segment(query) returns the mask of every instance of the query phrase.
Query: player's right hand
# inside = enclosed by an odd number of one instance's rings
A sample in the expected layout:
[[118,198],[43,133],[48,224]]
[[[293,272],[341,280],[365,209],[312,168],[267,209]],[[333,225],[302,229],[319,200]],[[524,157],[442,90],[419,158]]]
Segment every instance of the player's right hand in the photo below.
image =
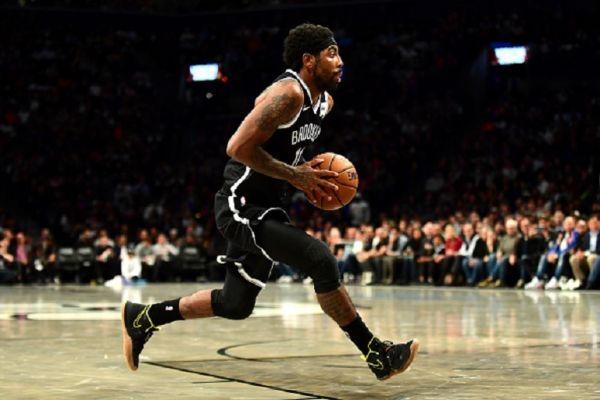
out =
[[294,167],[295,171],[294,177],[288,182],[298,189],[304,192],[310,202],[316,205],[318,197],[323,196],[329,200],[331,200],[331,196],[326,191],[336,191],[340,188],[328,179],[330,178],[334,178],[340,175],[336,172],[328,170],[315,169],[314,167],[325,161],[321,159],[313,159],[309,161]]

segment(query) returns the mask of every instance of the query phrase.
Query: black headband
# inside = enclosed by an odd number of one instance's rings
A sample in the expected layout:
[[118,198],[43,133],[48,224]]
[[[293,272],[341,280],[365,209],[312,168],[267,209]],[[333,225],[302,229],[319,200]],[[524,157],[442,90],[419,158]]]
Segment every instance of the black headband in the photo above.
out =
[[307,50],[308,53],[313,54],[319,54],[321,51],[337,44],[333,36],[330,36],[315,44]]

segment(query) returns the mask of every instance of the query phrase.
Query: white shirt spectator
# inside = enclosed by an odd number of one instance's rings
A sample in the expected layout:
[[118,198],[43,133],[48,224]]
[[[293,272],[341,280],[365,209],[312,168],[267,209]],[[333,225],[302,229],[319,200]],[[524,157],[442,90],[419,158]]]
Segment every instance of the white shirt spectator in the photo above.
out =
[[162,244],[158,243],[153,245],[153,253],[157,260],[159,260],[167,262],[171,260],[171,257],[179,255],[179,249],[173,245],[167,242]]
[[124,279],[129,280],[135,277],[141,277],[142,267],[140,259],[134,254],[130,254],[124,249],[121,256],[121,275]]

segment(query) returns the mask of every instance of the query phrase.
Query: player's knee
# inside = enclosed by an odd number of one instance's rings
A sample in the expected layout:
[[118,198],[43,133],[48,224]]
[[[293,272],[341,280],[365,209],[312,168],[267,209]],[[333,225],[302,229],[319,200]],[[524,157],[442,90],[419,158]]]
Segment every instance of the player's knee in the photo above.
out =
[[239,303],[229,304],[225,303],[220,306],[218,311],[214,310],[215,315],[225,318],[233,320],[242,320],[248,318],[251,314],[254,307],[254,303],[249,304],[245,303]]
[[254,303],[250,304],[237,304],[226,307],[226,314],[227,314],[226,318],[234,320],[242,320],[248,318],[252,313],[254,307]]
[[309,274],[313,280],[314,288],[317,293],[326,293],[337,289],[340,285],[340,278],[337,260],[333,255],[329,249],[323,242],[316,241],[306,250],[306,254],[310,267]]
[[255,301],[252,299],[231,299],[223,296],[223,291],[219,289],[212,292],[212,302],[213,314],[223,318],[235,320],[240,320],[248,318],[251,315],[255,305]]

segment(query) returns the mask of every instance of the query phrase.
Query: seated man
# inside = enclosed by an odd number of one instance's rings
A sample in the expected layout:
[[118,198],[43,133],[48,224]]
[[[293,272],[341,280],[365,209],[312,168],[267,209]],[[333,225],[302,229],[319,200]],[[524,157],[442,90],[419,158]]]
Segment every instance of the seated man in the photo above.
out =
[[[575,219],[571,216],[564,218],[563,225],[564,231],[560,232],[557,237],[556,245],[552,246],[539,260],[537,272],[532,281],[525,285],[525,289],[543,289],[544,287],[549,290],[558,289],[558,281],[562,274],[564,263],[569,261],[570,252],[573,251],[578,241],[579,234],[575,229]],[[544,280],[546,276],[550,275],[549,271],[552,266],[556,267],[555,272],[547,285]]]
[[371,271],[373,271],[373,280],[367,284],[377,284],[382,283],[383,277],[383,258],[387,252],[388,244],[388,233],[384,227],[378,227],[375,231],[375,235],[372,239],[370,249],[367,254],[367,258],[365,261],[370,267]]
[[114,249],[115,244],[109,237],[107,232],[103,230],[94,244],[95,258],[96,262],[95,264],[97,269],[96,273],[99,280],[103,281],[107,281],[115,277],[118,273],[119,267],[118,262],[115,256]]
[[600,226],[597,215],[592,215],[588,221],[588,227],[589,229],[584,236],[580,247],[579,245],[574,254],[570,258],[570,263],[573,271],[574,279],[567,288],[571,290],[576,290],[586,286],[588,278],[588,274],[594,266],[600,252],[599,228]]
[[408,242],[407,236],[399,232],[397,228],[392,227],[388,239],[388,245],[385,254],[382,258],[383,282],[385,284],[393,284],[398,277],[397,270],[400,265],[402,252]]
[[[503,287],[514,283],[518,274],[517,251],[517,244],[520,238],[520,237],[517,227],[517,221],[513,219],[508,219],[505,224],[506,230],[506,234],[500,238],[499,246],[496,255],[499,271],[499,279],[494,283],[494,287]],[[512,278],[516,278],[511,282]]]
[[415,259],[417,267],[418,278],[418,282],[422,284],[426,282],[433,283],[433,276],[430,275],[433,270],[433,242],[432,244],[433,236],[432,223],[428,222],[423,227],[423,236],[420,247],[415,251]]
[[363,245],[362,233],[359,229],[352,227],[346,228],[344,249],[345,259],[343,269],[344,273],[348,273],[350,281],[357,283],[361,281],[363,270],[357,258],[357,254],[362,251]]
[[485,273],[483,260],[487,253],[487,248],[485,242],[475,233],[471,223],[464,224],[462,229],[464,237],[463,243],[459,251],[459,255],[461,256],[461,264],[464,272],[467,285],[472,286],[478,283],[479,280],[483,279]]
[[430,265],[431,268],[428,272],[429,278],[428,283],[432,283],[435,285],[442,285],[443,275],[443,264],[446,256],[445,243],[443,238],[441,234],[437,234],[433,237],[432,242],[433,248],[432,261]]
[[600,289],[600,257],[597,257],[590,271],[585,288],[589,290],[594,289]]
[[538,234],[538,230],[536,224],[531,223],[528,218],[523,218],[520,222],[521,237],[517,245],[517,256],[520,272],[520,278],[515,287],[520,289],[524,287],[525,283],[533,276],[533,270],[547,246],[545,241],[542,235]]
[[155,257],[155,262],[152,275],[152,281],[173,281],[176,273],[176,258],[179,254],[179,249],[169,242],[167,236],[161,232],[157,239],[157,243],[153,245],[152,250]]

